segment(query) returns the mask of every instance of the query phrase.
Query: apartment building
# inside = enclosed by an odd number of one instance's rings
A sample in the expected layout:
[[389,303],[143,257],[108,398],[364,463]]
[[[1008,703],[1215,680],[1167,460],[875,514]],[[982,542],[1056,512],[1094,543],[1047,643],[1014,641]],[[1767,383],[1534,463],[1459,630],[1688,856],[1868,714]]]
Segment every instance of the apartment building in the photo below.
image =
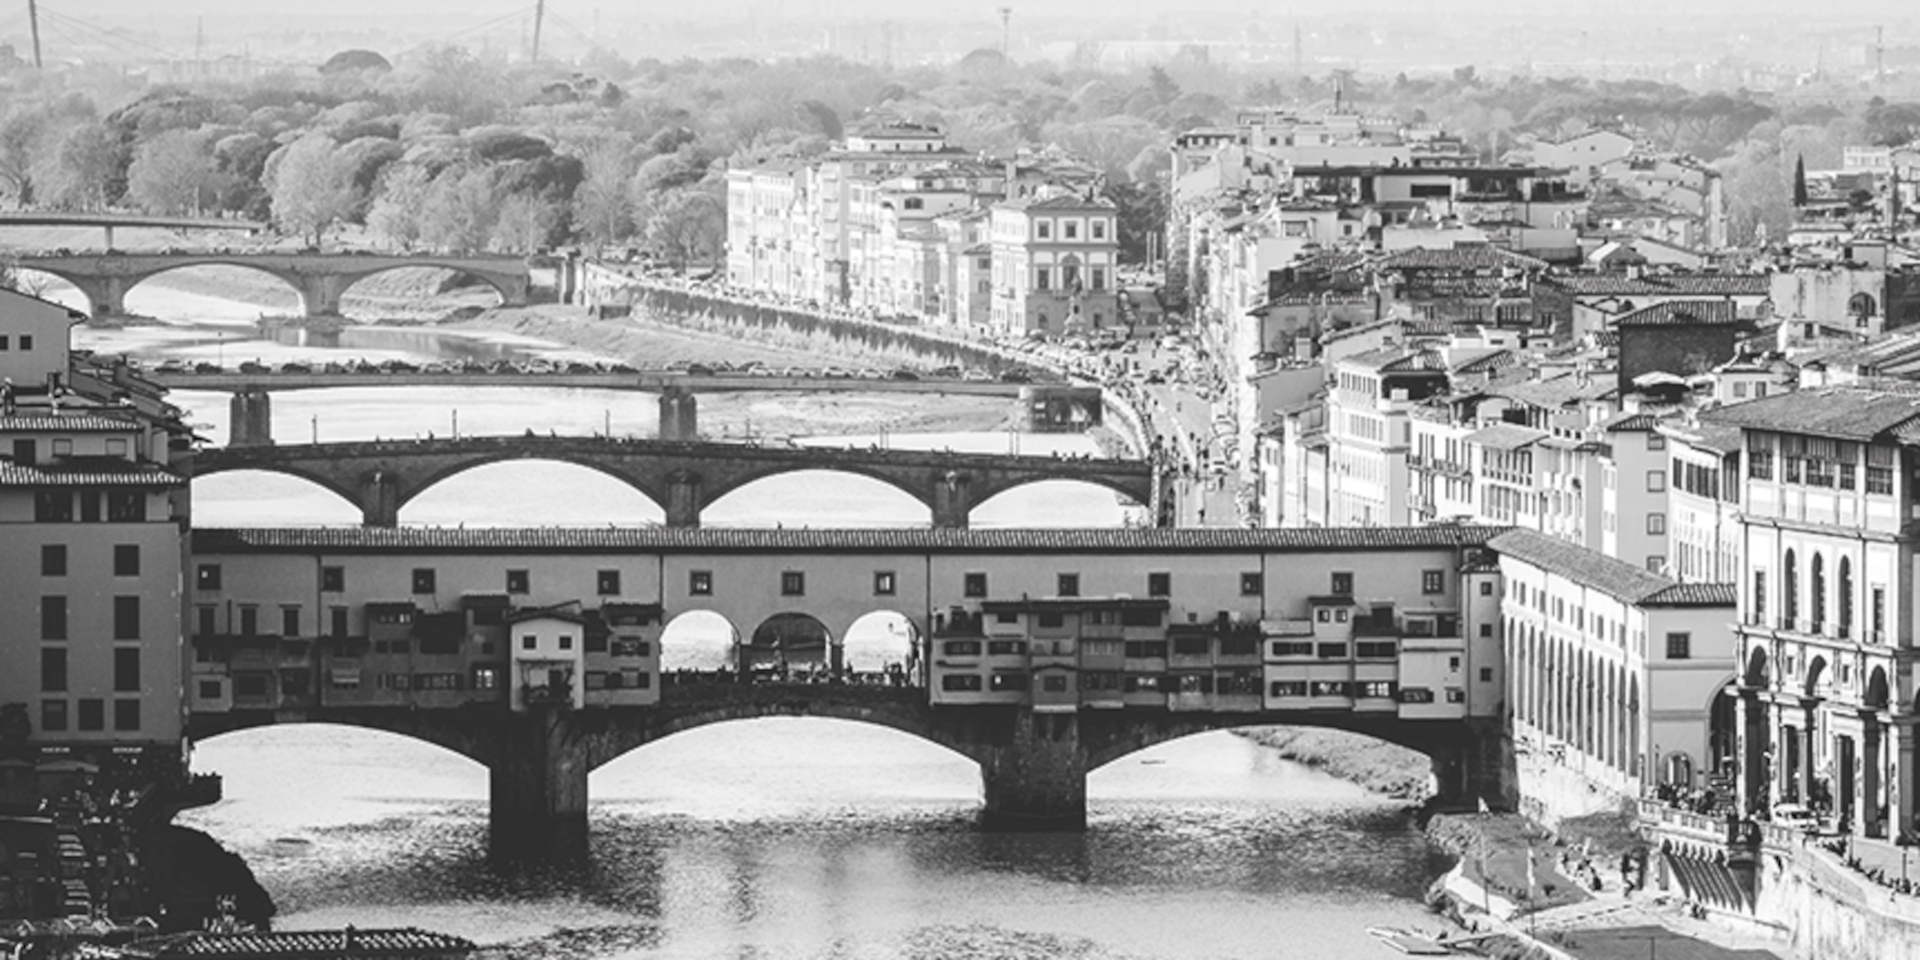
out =
[[8,531],[0,542],[0,640],[0,712],[25,741],[17,758],[31,765],[67,764],[127,786],[178,781],[185,775],[181,571],[185,554],[186,480],[172,465],[186,434],[176,412],[158,400],[160,390],[135,378],[124,366],[107,366],[68,356],[69,330],[81,318],[64,307],[9,290],[0,290],[0,519]]

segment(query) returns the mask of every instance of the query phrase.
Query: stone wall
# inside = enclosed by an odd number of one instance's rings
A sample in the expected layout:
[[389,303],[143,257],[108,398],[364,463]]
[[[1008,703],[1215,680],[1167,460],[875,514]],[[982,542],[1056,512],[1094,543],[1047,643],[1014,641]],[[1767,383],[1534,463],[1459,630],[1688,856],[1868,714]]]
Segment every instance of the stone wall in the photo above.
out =
[[1768,847],[1760,855],[1756,914],[1770,925],[1785,926],[1793,943],[1805,955],[1826,960],[1909,960],[1920,955],[1920,898],[1898,894],[1850,871],[1830,855],[1803,844],[1785,852]]

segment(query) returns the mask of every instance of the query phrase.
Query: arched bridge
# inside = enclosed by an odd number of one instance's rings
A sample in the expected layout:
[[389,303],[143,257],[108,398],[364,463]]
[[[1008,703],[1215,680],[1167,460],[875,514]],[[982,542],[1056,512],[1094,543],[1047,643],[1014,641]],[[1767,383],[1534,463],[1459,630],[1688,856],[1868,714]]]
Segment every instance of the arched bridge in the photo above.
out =
[[1496,720],[1414,722],[1346,710],[1184,714],[1161,709],[1132,709],[1044,715],[1014,706],[934,707],[923,689],[906,686],[706,683],[665,688],[659,706],[518,713],[496,705],[425,711],[391,707],[333,707],[296,711],[247,711],[192,715],[189,735],[196,740],[277,723],[330,722],[388,731],[438,744],[489,768],[492,853],[503,858],[580,855],[587,849],[588,773],[632,750],[681,731],[732,720],[782,716],[844,719],[890,727],[941,745],[980,764],[986,826],[1005,829],[1083,829],[1086,821],[1086,773],[1150,746],[1206,731],[1263,725],[1323,726],[1358,732],[1424,752],[1432,760],[1438,803],[1471,807],[1477,798],[1505,798],[1511,787],[1507,733]]
[[396,526],[401,507],[442,480],[478,466],[523,459],[545,459],[585,466],[624,482],[663,506],[668,526],[697,527],[703,510],[726,494],[758,479],[804,470],[832,470],[866,476],[894,486],[928,506],[936,527],[966,527],[972,507],[1008,489],[1045,480],[1077,480],[1103,486],[1148,507],[1156,503],[1157,470],[1147,461],[888,450],[867,450],[529,435],[522,436],[231,447],[203,450],[194,456],[193,477],[238,470],[279,472],[307,479],[360,506],[367,526]]
[[94,317],[110,317],[125,313],[125,294],[143,280],[171,270],[194,266],[235,266],[255,270],[282,280],[298,293],[306,315],[338,315],[343,292],[362,279],[404,266],[441,268],[473,276],[492,286],[509,307],[527,303],[529,272],[524,259],[510,256],[375,255],[369,254],[184,252],[180,253],[33,254],[19,258],[18,267],[45,272],[73,284],[87,297]]

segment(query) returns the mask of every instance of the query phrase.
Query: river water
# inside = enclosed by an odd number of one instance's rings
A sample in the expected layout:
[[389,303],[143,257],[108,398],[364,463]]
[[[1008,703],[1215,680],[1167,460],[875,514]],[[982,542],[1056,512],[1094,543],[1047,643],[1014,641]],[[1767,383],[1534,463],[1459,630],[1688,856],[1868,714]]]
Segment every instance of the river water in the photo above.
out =
[[[1089,776],[1089,831],[1072,835],[991,835],[974,829],[980,777],[971,761],[899,732],[836,720],[766,719],[703,727],[636,750],[592,774],[592,860],[575,868],[503,873],[485,865],[486,771],[440,748],[388,734],[322,724],[251,731],[196,744],[195,767],[224,775],[227,800],[180,818],[245,856],[280,907],[279,927],[418,926],[474,938],[497,957],[575,960],[666,958],[1370,958],[1396,955],[1364,932],[1369,925],[1434,926],[1419,897],[1443,866],[1402,808],[1224,732],[1192,737],[1130,756]],[[455,409],[462,433],[653,433],[652,399],[592,390],[354,390],[276,395],[275,436],[340,440],[450,433]],[[553,345],[403,331],[354,333],[340,348],[258,341],[242,326],[258,309],[147,289],[141,311],[194,323],[79,333],[80,346],[153,358],[231,355],[265,360],[561,354]],[[403,510],[403,523],[501,525],[658,522],[661,511],[638,494],[580,467],[532,462],[479,469],[449,480]],[[886,487],[827,473],[811,482],[760,485],[715,505],[708,523],[833,526],[925,523],[924,508]],[[195,518],[202,526],[356,522],[349,506],[301,482],[254,474],[195,483]],[[980,524],[1113,526],[1128,521],[1125,507],[1084,487],[1039,485],[987,504],[974,518]],[[913,436],[809,438],[805,442],[910,445],[951,449],[1094,452],[1086,437],[970,432]],[[225,394],[176,393],[209,438],[225,438]]]

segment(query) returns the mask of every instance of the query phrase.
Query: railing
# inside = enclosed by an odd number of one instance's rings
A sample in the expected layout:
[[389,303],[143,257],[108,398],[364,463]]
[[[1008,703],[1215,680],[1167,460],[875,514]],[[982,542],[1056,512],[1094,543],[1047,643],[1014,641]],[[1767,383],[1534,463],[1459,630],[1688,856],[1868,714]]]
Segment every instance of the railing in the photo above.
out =
[[567,687],[544,686],[528,686],[522,688],[522,699],[525,704],[530,705],[564,703],[572,702],[572,689]]

